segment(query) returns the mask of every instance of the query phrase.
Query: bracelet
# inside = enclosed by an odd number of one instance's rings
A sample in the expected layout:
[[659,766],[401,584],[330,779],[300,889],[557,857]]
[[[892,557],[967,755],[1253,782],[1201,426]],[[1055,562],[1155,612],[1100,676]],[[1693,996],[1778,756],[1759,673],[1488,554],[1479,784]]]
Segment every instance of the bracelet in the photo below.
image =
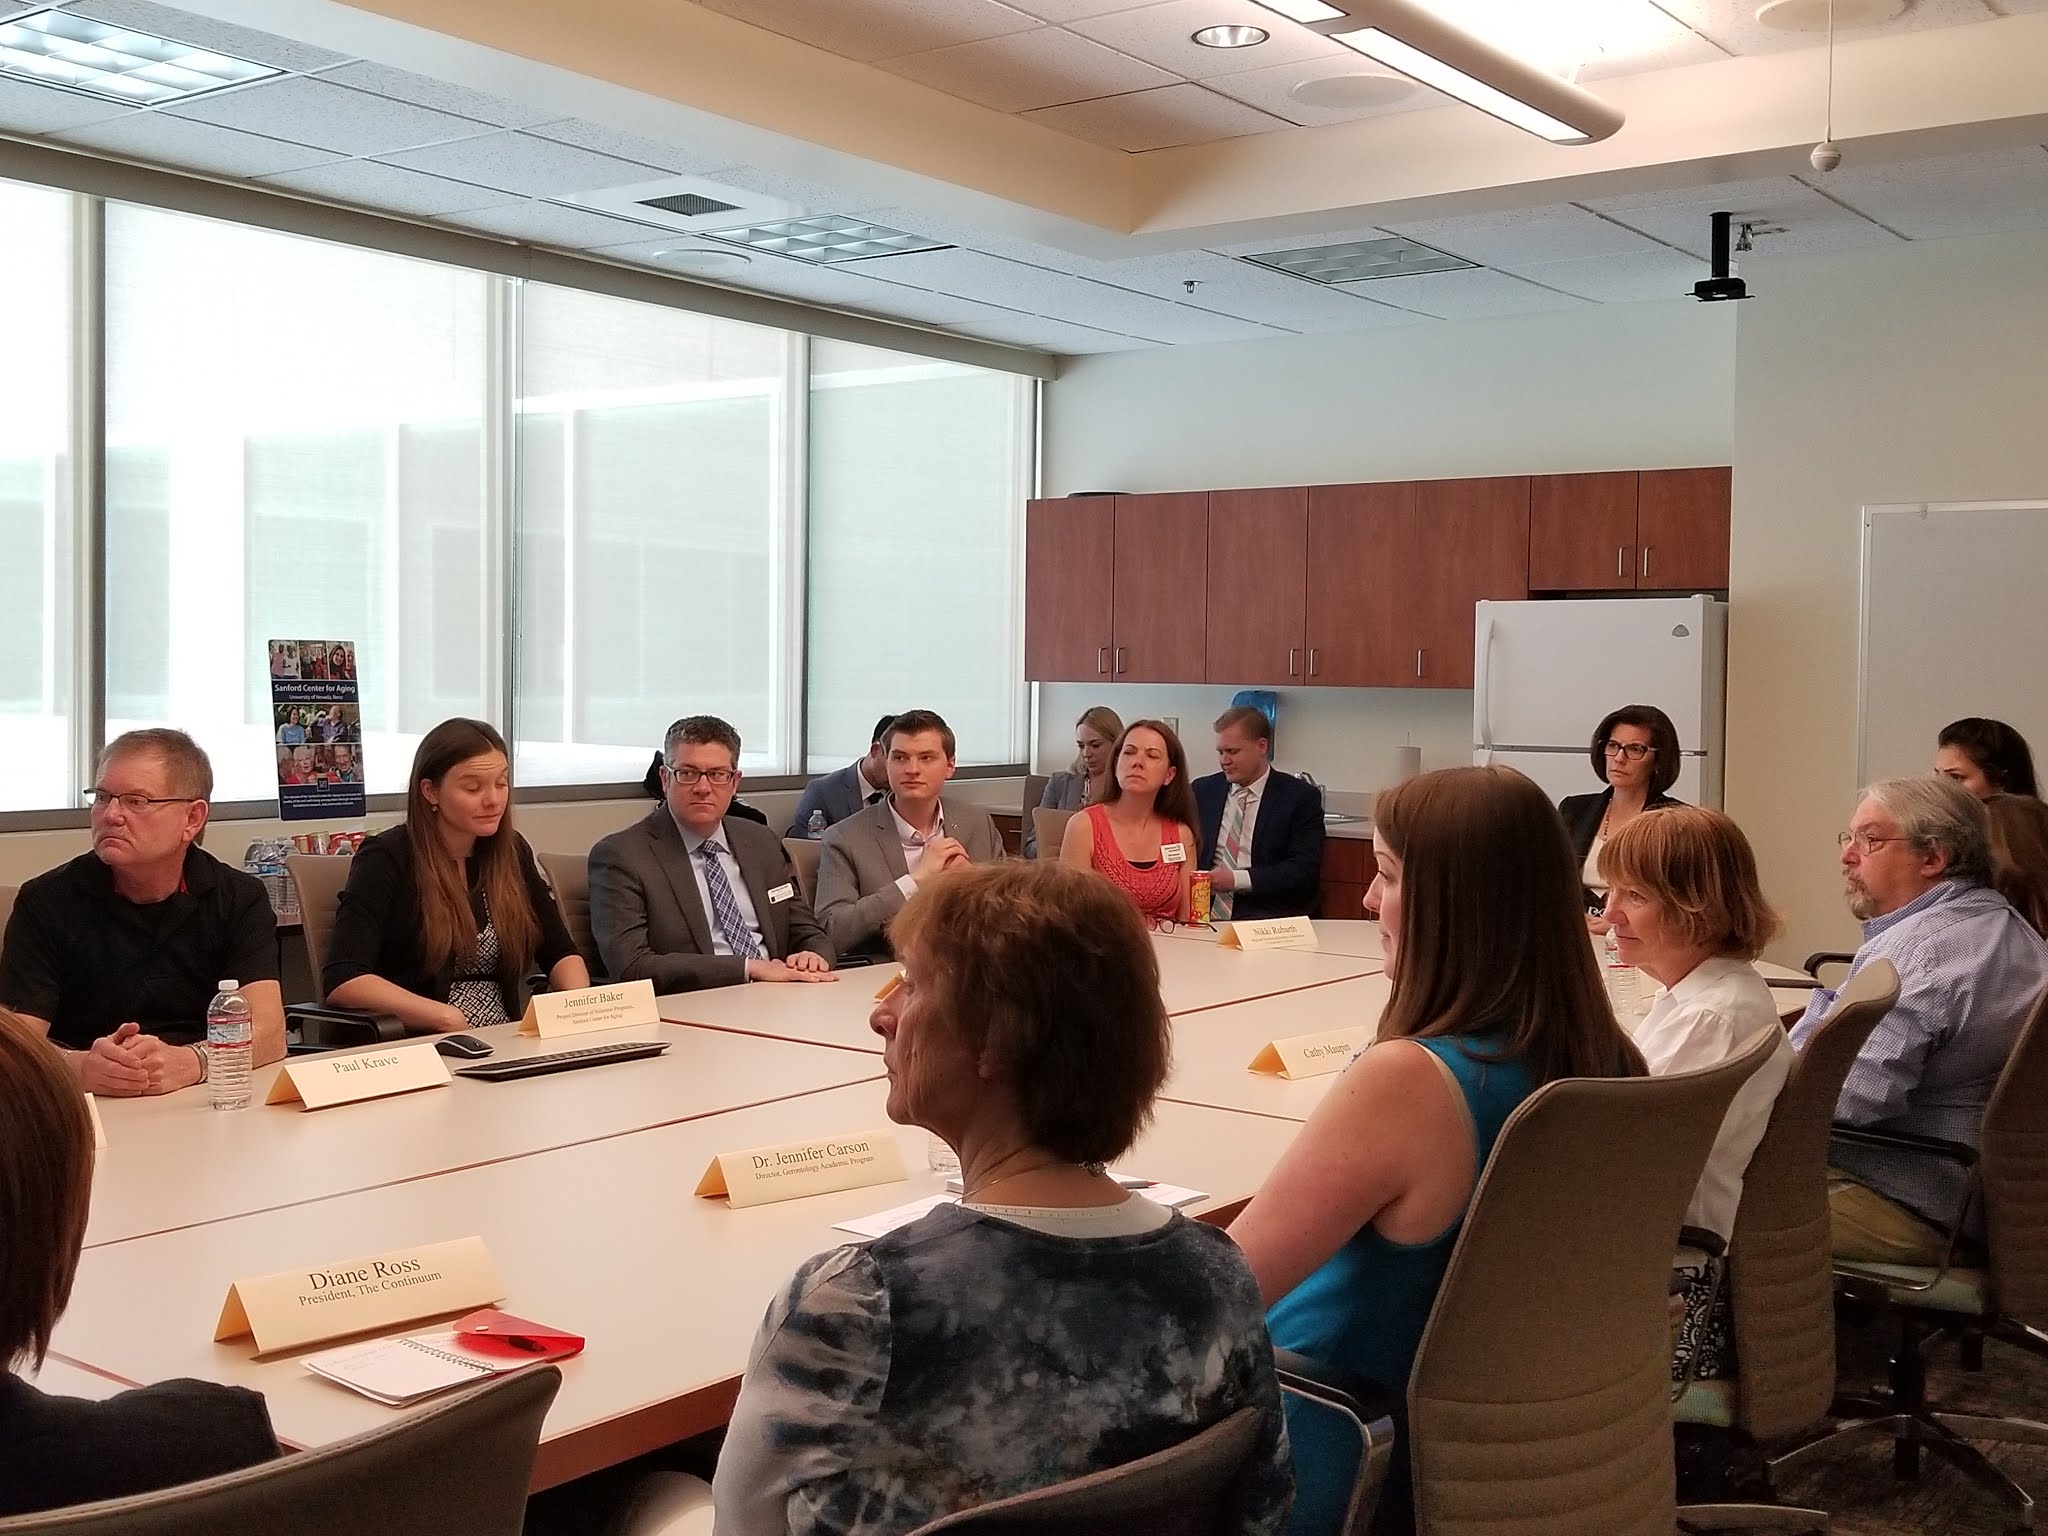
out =
[[200,1071],[198,1082],[203,1083],[209,1081],[210,1071],[210,1059],[205,1047],[197,1044],[190,1044],[187,1048],[193,1052],[198,1063]]

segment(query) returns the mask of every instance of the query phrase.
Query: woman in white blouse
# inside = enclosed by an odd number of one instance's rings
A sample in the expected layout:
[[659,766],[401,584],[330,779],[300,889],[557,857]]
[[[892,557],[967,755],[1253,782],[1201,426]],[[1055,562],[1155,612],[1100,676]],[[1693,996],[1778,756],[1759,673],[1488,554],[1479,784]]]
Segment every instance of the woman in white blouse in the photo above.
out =
[[1599,850],[1599,871],[1609,889],[1605,912],[1622,960],[1655,979],[1664,989],[1630,1031],[1653,1075],[1707,1069],[1737,1055],[1767,1029],[1780,1037],[1777,1050],[1738,1092],[1728,1110],[1687,1213],[1674,1268],[1684,1280],[1685,1315],[1673,1369],[1679,1380],[1690,1356],[1696,1380],[1726,1379],[1736,1374],[1726,1290],[1710,1309],[1706,1254],[1695,1232],[1711,1233],[1725,1245],[1732,1231],[1747,1168],[1794,1056],[1767,986],[1752,964],[1778,925],[1762,895],[1753,852],[1737,824],[1718,811],[1675,804],[1637,816],[1605,842]]

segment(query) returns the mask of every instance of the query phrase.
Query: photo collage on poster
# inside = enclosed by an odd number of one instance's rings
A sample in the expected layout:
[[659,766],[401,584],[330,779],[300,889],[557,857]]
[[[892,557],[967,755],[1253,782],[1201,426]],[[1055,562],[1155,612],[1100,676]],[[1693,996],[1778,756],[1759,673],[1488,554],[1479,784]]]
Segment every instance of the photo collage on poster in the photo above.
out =
[[280,820],[299,820],[327,817],[359,817],[367,813],[355,644],[351,641],[272,640],[267,643]]

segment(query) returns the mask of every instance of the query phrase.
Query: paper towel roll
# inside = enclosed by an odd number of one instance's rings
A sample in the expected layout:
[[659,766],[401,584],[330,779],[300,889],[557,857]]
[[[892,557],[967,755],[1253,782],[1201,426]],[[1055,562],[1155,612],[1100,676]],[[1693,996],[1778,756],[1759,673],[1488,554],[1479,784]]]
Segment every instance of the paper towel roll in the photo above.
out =
[[1398,784],[1416,776],[1421,772],[1421,749],[1413,744],[1395,747],[1390,782]]

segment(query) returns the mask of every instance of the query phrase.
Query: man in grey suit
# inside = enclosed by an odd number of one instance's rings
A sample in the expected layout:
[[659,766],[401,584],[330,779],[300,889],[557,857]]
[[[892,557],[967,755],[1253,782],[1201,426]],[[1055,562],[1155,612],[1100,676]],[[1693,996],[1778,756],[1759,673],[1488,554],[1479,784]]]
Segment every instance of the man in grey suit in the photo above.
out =
[[895,717],[885,733],[888,797],[833,826],[823,838],[818,883],[818,915],[839,953],[888,954],[884,927],[915,891],[919,879],[959,862],[984,862],[1005,856],[1001,837],[987,812],[974,805],[943,803],[940,792],[954,772],[955,736],[942,718],[930,710],[912,710]]
[[767,826],[727,814],[739,782],[740,738],[730,725],[714,716],[678,719],[667,731],[661,773],[664,802],[638,824],[602,839],[591,850],[588,863],[592,932],[609,975],[621,980],[651,979],[661,993],[758,981],[832,982],[833,949],[802,896],[781,842]]
[[786,836],[805,839],[814,837],[809,823],[813,813],[821,813],[828,828],[887,796],[885,737],[894,717],[886,714],[876,722],[867,754],[860,760],[811,781],[800,798]]

